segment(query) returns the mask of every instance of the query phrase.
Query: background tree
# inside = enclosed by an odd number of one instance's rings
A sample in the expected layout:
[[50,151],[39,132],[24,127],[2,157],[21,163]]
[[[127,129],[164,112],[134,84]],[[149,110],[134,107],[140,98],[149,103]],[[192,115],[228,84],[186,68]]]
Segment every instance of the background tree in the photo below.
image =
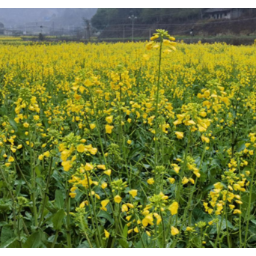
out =
[[201,18],[201,13],[203,9],[201,8],[99,8],[96,13],[93,17],[91,21],[92,21],[92,25],[98,29],[104,29],[107,25],[125,24],[130,23],[128,17],[131,15],[135,15],[137,18],[137,22],[144,24],[150,23],[169,22],[175,20],[182,21],[194,19]]

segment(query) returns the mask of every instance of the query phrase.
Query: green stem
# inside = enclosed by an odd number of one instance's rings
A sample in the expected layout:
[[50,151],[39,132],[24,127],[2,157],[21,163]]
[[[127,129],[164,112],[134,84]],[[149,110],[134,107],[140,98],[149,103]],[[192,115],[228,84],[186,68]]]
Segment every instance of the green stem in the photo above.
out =
[[89,195],[91,200],[93,211],[93,216],[95,220],[96,228],[98,234],[98,238],[100,243],[100,247],[102,247],[102,243],[101,236],[100,232],[97,218],[96,213],[95,203],[92,197],[92,192],[89,178],[88,173],[87,171],[86,174],[86,175],[88,182],[89,191],[90,195]]
[[178,186],[175,197],[177,202],[179,203],[180,201],[181,196],[180,194],[182,186],[182,181],[181,177],[185,176],[184,175],[187,163],[187,157],[190,144],[190,139],[191,133],[189,129],[188,141],[187,144],[185,151],[184,161],[181,169],[181,173],[179,177],[180,177]]
[[40,218],[38,226],[40,227],[43,219],[43,215],[46,202],[46,195],[48,191],[50,180],[52,174],[51,169],[52,171],[52,159],[51,157],[50,162],[48,173],[47,181],[44,195],[43,196],[43,201],[42,208],[40,216]]
[[166,243],[165,228],[163,216],[161,210],[160,211],[160,215],[162,219],[162,227],[163,241],[163,248],[166,248]]
[[226,223],[227,235],[228,247],[231,248],[232,246],[232,244],[229,232],[228,223],[228,219],[227,208],[227,204],[226,206],[227,202],[225,202],[225,208],[224,206],[225,216]]
[[34,225],[37,229],[38,225],[38,217],[36,203],[36,178],[34,164],[34,152],[31,147],[31,142],[32,144],[31,137],[31,132],[29,128],[29,148],[30,156],[31,180],[31,192],[32,196],[33,208]]
[[56,232],[53,243],[52,244],[51,248],[54,248],[57,241],[58,236],[59,232],[60,231],[56,231]]
[[[142,238],[141,230],[142,229],[138,228],[141,241],[143,248],[147,248],[148,247],[144,244],[144,240]],[[137,224],[138,220],[140,220],[137,215],[138,214],[135,214],[135,219]]]
[[[98,236],[96,234],[95,237],[95,242],[98,249],[100,246],[100,244],[98,240]],[[96,224],[94,222],[94,218],[92,217],[91,219],[92,223],[93,229],[96,230],[96,225],[95,227]],[[86,197],[88,202],[90,202],[90,199],[89,198],[88,193],[86,193]],[[89,207],[91,217],[92,216],[94,216],[93,215],[91,207]]]
[[13,205],[13,217],[14,221],[13,222],[13,227],[15,231],[16,228],[16,211],[15,213],[16,209],[16,201],[14,196],[12,192],[12,189],[9,187],[11,187],[4,174],[2,169],[0,169],[1,171],[2,176],[8,190],[11,196],[11,198]]
[[[194,186],[193,185],[192,190],[189,197],[188,206],[186,207],[184,215],[184,219],[186,219],[187,214],[190,209],[188,221],[188,226],[191,226],[192,220],[192,208],[191,210],[193,195],[196,189],[197,181],[198,183],[198,178],[196,178]],[[204,150],[202,155],[201,157],[199,169],[200,170],[202,165],[206,150],[206,146],[204,146]],[[190,239],[191,233],[189,233],[189,238],[187,242],[187,248],[189,248],[190,244]]]
[[71,238],[70,229],[70,201],[68,187],[67,181],[67,177],[66,178],[65,188],[66,192],[65,206],[67,214],[66,232],[66,236],[67,244],[68,248],[72,248]]
[[67,231],[67,242],[68,248],[72,248],[70,228],[70,199],[68,196],[67,205],[67,228],[68,226]]
[[[242,244],[242,217],[240,213],[239,215],[239,241],[240,247],[241,249],[243,245]],[[238,161],[238,166],[239,174],[241,173],[240,164],[240,160],[238,156],[237,163]],[[239,205],[239,209],[241,212],[241,205]],[[240,190],[239,195],[241,198],[241,192]]]
[[93,247],[90,240],[86,231],[86,226],[85,228],[84,223],[82,219],[82,214],[80,217],[80,223],[82,227],[82,229],[90,246],[92,249]]
[[104,164],[107,165],[107,161],[104,153],[103,145],[101,137],[100,128],[99,130],[98,114],[95,109],[95,108],[92,95],[90,90],[91,89],[87,88],[89,92],[90,96],[90,100],[93,108],[93,110],[96,115],[96,127],[98,135],[98,137],[99,141],[102,154],[104,160]]
[[246,248],[248,233],[249,223],[251,207],[252,199],[252,194],[254,178],[255,172],[254,167],[255,169],[255,156],[254,158],[252,170],[252,176],[250,186],[249,200],[248,205],[247,212],[246,217],[247,215],[246,222],[245,237],[244,244],[244,248]]
[[222,214],[221,219],[220,225],[219,226],[219,222],[218,220],[217,227],[217,237],[215,243],[215,248],[217,248],[217,246],[219,239],[220,234],[220,230],[222,226],[222,224],[224,217],[223,219],[224,214]]
[[158,153],[159,155],[158,148],[158,134],[159,136],[158,129],[159,131],[158,114],[159,96],[160,86],[161,68],[162,52],[162,48],[163,38],[161,37],[159,53],[158,68],[157,88],[156,96],[156,100],[155,105],[156,103],[155,112],[155,147],[155,166],[159,165],[158,164]]

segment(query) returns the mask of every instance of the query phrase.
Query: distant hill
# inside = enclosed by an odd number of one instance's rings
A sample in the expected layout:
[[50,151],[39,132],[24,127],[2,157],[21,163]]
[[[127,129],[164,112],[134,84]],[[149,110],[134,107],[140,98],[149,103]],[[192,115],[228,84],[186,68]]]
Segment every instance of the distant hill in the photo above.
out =
[[92,19],[92,25],[98,29],[104,29],[106,26],[111,25],[130,23],[129,16],[133,15],[136,16],[136,23],[147,24],[168,22],[173,20],[180,21],[184,21],[194,19],[198,19],[202,17],[203,8],[106,8],[99,8],[95,14]]
[[132,21],[128,18],[132,15],[136,16],[136,24],[152,24],[175,23],[182,23],[186,22],[199,20],[205,18],[207,13],[211,13],[215,11],[238,10],[245,16],[256,16],[256,8],[199,8],[98,8],[96,13],[92,18],[92,24],[95,28],[99,29],[103,29],[108,26],[113,25],[128,24]]
[[4,24],[6,28],[15,27],[23,27],[27,23],[31,22],[50,21],[54,22],[55,28],[66,26],[79,26],[83,24],[83,18],[87,19],[91,19],[96,12],[98,8],[0,8],[0,22]]
[[[123,40],[130,40],[132,36],[132,31],[135,39],[146,39],[158,28],[167,29],[171,35],[191,36],[191,32],[193,36],[225,36],[230,35],[243,36],[251,36],[256,35],[256,8],[228,8],[224,9],[218,8],[212,9],[214,8],[127,8],[123,9],[119,8],[105,9],[99,8],[96,13],[92,18],[92,26],[101,31],[99,38],[120,38]],[[239,15],[230,17],[226,14],[227,10],[239,10]],[[222,11],[225,15],[220,16],[220,12],[214,15],[218,18],[211,18],[209,14],[213,14],[217,11]],[[135,16],[133,27],[132,24],[131,15]]]

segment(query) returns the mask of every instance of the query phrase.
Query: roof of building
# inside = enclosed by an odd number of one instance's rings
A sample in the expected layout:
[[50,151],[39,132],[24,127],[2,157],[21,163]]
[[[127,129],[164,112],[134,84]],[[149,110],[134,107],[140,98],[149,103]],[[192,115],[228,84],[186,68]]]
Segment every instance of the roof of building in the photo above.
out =
[[206,9],[205,13],[209,13],[220,12],[230,11],[234,8],[211,8],[207,10]]

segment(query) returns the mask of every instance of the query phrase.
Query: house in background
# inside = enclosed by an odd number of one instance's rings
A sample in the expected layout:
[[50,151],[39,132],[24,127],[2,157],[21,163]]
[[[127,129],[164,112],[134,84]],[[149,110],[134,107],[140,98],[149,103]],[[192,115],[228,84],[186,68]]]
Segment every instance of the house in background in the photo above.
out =
[[4,31],[4,35],[11,36],[13,35],[13,30],[11,30],[5,29]]
[[0,35],[3,35],[4,33],[4,24],[0,22]]
[[231,19],[240,17],[242,13],[242,10],[239,8],[210,8],[204,11],[204,18],[213,19]]

